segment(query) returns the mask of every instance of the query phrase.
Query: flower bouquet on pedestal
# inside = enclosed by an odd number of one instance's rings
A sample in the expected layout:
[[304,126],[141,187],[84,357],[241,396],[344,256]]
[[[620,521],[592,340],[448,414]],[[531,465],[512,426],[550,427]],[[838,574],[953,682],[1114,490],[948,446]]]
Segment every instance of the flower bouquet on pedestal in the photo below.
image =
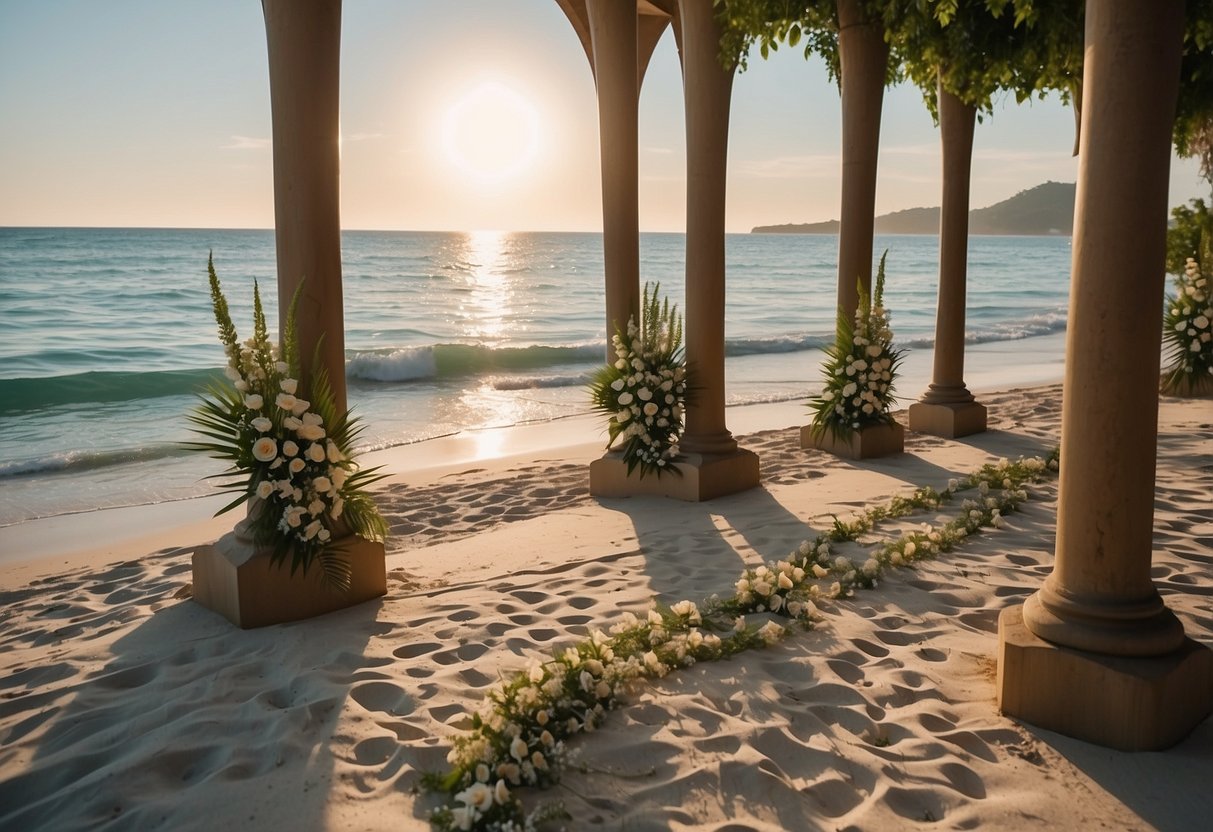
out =
[[[1169,350],[1169,367],[1164,371],[1161,388],[1163,393],[1186,396],[1199,396],[1213,393],[1213,289],[1210,285],[1211,278],[1202,272],[1202,264],[1189,257],[1183,274],[1178,277],[1175,284],[1176,294],[1166,298],[1163,338],[1164,344]],[[1206,238],[1205,253],[1202,259],[1205,263],[1213,263],[1213,247]]]
[[681,316],[668,300],[658,301],[659,283],[651,288],[646,284],[643,295],[641,323],[629,318],[625,331],[617,331],[612,339],[616,360],[598,371],[591,382],[590,390],[593,407],[608,417],[608,448],[618,442],[629,475],[638,467],[641,480],[646,474],[681,473],[672,463],[678,454],[678,440],[682,430],[687,386],[687,374],[682,343],[683,328]]
[[325,370],[319,362],[314,362],[308,399],[299,384],[300,360],[295,318],[298,293],[289,310],[281,345],[271,343],[258,287],[254,283],[254,329],[252,337],[241,342],[231,317],[211,260],[207,262],[213,308],[227,359],[225,374],[231,384],[213,384],[189,419],[204,440],[186,446],[230,463],[228,471],[214,476],[230,478],[220,486],[237,495],[217,515],[247,503],[250,507],[243,525],[256,547],[271,549],[275,566],[289,561],[291,576],[318,564],[325,582],[336,589],[349,589],[351,564],[334,541],[350,532],[370,541],[383,542],[387,527],[365,488],[383,477],[374,469],[360,469],[354,459],[351,445],[362,429],[348,411],[338,412]]
[[[887,311],[883,304],[886,252],[881,256],[872,297],[859,286],[857,306],[853,322],[840,308],[835,343],[826,350],[827,358],[823,365],[824,385],[820,394],[808,403],[813,415],[812,423],[802,430],[802,447],[816,447],[856,458],[877,456],[900,451],[902,447],[902,430],[891,415],[895,377],[902,353],[894,347]],[[861,446],[868,435],[879,438],[865,451]]]

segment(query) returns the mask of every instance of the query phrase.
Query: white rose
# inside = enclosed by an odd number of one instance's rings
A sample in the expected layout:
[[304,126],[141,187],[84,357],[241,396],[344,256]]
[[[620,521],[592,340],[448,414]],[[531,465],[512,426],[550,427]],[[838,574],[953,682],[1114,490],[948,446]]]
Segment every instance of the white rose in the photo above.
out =
[[263,500],[268,499],[273,492],[273,486],[269,480],[263,480],[258,483],[255,493],[258,498]]
[[299,437],[305,440],[314,441],[324,438],[325,434],[324,428],[320,426],[311,424],[303,424],[296,432]]
[[318,443],[313,443],[308,446],[305,456],[310,460],[314,462],[321,462],[325,461],[325,450],[323,446]]
[[284,456],[293,457],[299,453],[299,446],[293,440],[285,440],[282,447]]
[[322,528],[322,524],[320,520],[314,520],[306,526],[304,530],[304,537],[306,540],[310,540],[315,537]]
[[331,468],[329,475],[334,490],[340,490],[343,486],[349,474],[342,468]]
[[294,395],[296,392],[298,383],[296,379],[286,378],[280,382],[281,391],[289,395]]
[[490,808],[493,804],[493,791],[486,783],[478,782],[456,795],[457,800],[478,811],[482,812]]
[[512,757],[520,762],[526,758],[529,749],[526,742],[520,737],[515,737],[510,745],[509,752]]
[[1205,329],[1209,327],[1210,323],[1209,318],[1204,315],[1199,315],[1193,322],[1194,326],[1199,329]]
[[332,441],[328,441],[326,447],[327,460],[331,463],[336,463],[342,461],[344,458],[339,449]]
[[326,493],[332,489],[332,481],[327,477],[320,476],[322,477],[316,477],[313,481],[313,488],[318,493]]
[[622,390],[624,386],[624,380],[621,378],[619,378],[614,381],[610,385],[612,389],[618,392]]
[[643,406],[643,411],[646,416],[654,416],[658,411],[658,405],[650,401]]
[[254,429],[261,433],[267,433],[272,427],[272,421],[265,417],[255,417],[250,424]]
[[258,394],[250,394],[244,398],[244,404],[247,409],[252,410],[260,410],[264,404],[263,397]]
[[252,454],[257,461],[264,462],[269,462],[274,459],[277,454],[277,443],[272,437],[261,437],[252,445]]
[[631,404],[633,400],[633,395],[629,392],[624,391],[618,398],[618,405],[625,406]]
[[509,799],[510,793],[508,788],[504,779],[498,779],[494,792],[494,796],[498,804],[505,805]]
[[291,411],[294,407],[297,401],[294,395],[285,393],[279,393],[275,400],[276,407],[286,411]]
[[231,381],[236,382],[242,380],[242,376],[238,370],[229,364],[224,369],[224,375]]
[[310,408],[311,403],[302,399],[295,399],[294,405],[291,409],[292,414],[296,416],[300,416]]
[[305,467],[305,463],[303,459],[296,457],[291,459],[287,469],[293,474],[298,473]]

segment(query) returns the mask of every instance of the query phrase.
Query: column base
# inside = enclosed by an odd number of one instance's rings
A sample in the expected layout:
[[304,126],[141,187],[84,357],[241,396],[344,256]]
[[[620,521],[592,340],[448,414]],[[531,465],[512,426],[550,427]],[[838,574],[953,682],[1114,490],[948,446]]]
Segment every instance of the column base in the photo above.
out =
[[249,629],[308,618],[345,608],[387,594],[384,545],[352,535],[333,541],[330,545],[340,547],[351,564],[351,586],[345,593],[323,583],[318,565],[313,564],[306,575],[297,572],[291,576],[289,563],[273,566],[269,549],[258,549],[248,540],[233,532],[225,535],[213,544],[200,547],[193,552],[193,599],[203,606],[223,616],[240,628]]
[[611,451],[590,464],[590,494],[599,497],[658,496],[693,502],[700,502],[744,491],[760,485],[759,457],[753,452],[740,448],[730,454],[708,454],[682,453],[673,465],[682,475],[671,472],[661,476],[647,475],[641,480],[638,468],[629,476],[621,452]]
[[818,449],[844,458],[859,460],[886,456],[904,452],[904,427],[897,422],[869,425],[853,432],[850,436],[844,439],[836,436],[828,430],[819,435],[815,433],[812,425],[801,427],[800,444],[802,449]]
[[1213,711],[1213,651],[1187,637],[1179,650],[1165,656],[1150,658],[1114,657],[1058,646],[1037,637],[1023,623],[1021,606],[1004,609],[999,618],[999,647],[997,677],[998,705],[1003,713],[1045,729],[1110,748],[1125,751],[1163,750],[1182,740]]
[[908,423],[909,429],[916,432],[948,438],[955,438],[983,432],[987,429],[987,412],[986,407],[975,401],[954,404],[940,404],[924,402],[918,402],[911,405],[908,410]]

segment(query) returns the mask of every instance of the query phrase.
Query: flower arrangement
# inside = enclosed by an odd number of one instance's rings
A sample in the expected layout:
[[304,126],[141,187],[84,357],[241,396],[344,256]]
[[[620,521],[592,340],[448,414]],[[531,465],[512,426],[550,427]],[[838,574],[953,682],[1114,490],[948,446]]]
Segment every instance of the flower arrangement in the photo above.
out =
[[883,305],[886,251],[881,256],[873,294],[870,298],[860,284],[854,321],[840,308],[838,316],[835,342],[826,350],[827,358],[822,367],[826,382],[820,395],[810,401],[813,434],[819,438],[827,433],[844,441],[854,432],[869,425],[893,422],[890,411],[894,402],[893,385],[902,353],[893,347],[893,337],[887,311]]
[[[568,817],[560,803],[542,804],[528,815],[515,792],[519,786],[553,786],[570,757],[567,739],[596,730],[609,710],[621,706],[628,687],[645,678],[661,677],[678,668],[778,642],[789,630],[770,618],[759,629],[746,623],[745,615],[756,613],[788,617],[809,628],[820,618],[817,603],[851,597],[858,587],[874,587],[887,568],[908,566],[952,549],[984,528],[1003,526],[1003,515],[1015,511],[1027,497],[1026,486],[1059,469],[1056,450],[1048,457],[990,463],[963,479],[951,480],[943,491],[922,487],[907,497],[894,497],[887,505],[870,507],[849,523],[836,519],[831,530],[803,543],[783,560],[746,571],[736,584],[736,592],[726,600],[713,596],[700,605],[686,599],[667,607],[654,605],[643,619],[628,613],[608,633],[593,629],[588,638],[563,649],[504,680],[472,717],[469,733],[456,738],[447,758],[450,772],[425,775],[424,786],[444,794],[450,802],[431,813],[431,824],[443,831],[525,832],[546,820]],[[876,545],[861,565],[838,553],[830,544],[857,540],[881,522],[939,508],[963,491],[977,490],[979,496],[963,500],[956,518],[936,526],[928,525]]]
[[290,557],[291,575],[318,562],[326,581],[341,590],[349,587],[350,566],[334,541],[348,531],[374,541],[383,541],[387,527],[365,488],[382,477],[373,469],[359,469],[350,447],[362,428],[348,411],[338,414],[328,379],[319,361],[314,363],[309,402],[299,388],[300,358],[295,320],[298,292],[290,307],[281,346],[270,341],[258,286],[254,282],[254,331],[251,338],[240,342],[211,259],[207,261],[212,305],[228,363],[223,372],[231,385],[213,384],[190,419],[196,432],[211,441],[190,442],[187,447],[229,462],[231,467],[218,477],[235,477],[220,485],[237,497],[217,512],[216,516],[249,502],[248,521],[255,545],[273,548],[273,561],[278,565]]
[[683,327],[681,317],[667,300],[658,300],[660,285],[645,285],[643,296],[641,323],[630,317],[625,331],[618,331],[611,337],[616,360],[600,369],[590,383],[592,407],[608,416],[608,448],[620,439],[628,474],[638,467],[641,479],[647,474],[659,475],[669,471],[680,472],[670,464],[678,454],[678,440],[682,430],[687,384],[687,374],[682,343]]
[[[1163,339],[1170,351],[1170,364],[1163,377],[1162,388],[1163,393],[1193,396],[1213,392],[1213,288],[1209,284],[1210,277],[1202,273],[1202,264],[1189,256],[1183,273],[1176,279],[1174,296],[1167,295],[1164,316]],[[1206,251],[1205,263],[1213,263],[1213,251]],[[1206,245],[1206,249],[1213,249],[1213,245]]]

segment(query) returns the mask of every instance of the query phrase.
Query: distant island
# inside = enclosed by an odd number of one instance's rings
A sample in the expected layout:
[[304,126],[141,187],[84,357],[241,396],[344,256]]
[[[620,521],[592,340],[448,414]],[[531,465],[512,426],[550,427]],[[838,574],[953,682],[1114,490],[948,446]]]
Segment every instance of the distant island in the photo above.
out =
[[[969,211],[969,233],[975,235],[1036,235],[1069,236],[1072,232],[1076,184],[1049,181],[990,206]],[[919,207],[891,213],[875,217],[875,234],[919,234],[938,235],[940,208]],[[751,233],[838,234],[839,220],[825,222],[760,226],[753,228]]]

